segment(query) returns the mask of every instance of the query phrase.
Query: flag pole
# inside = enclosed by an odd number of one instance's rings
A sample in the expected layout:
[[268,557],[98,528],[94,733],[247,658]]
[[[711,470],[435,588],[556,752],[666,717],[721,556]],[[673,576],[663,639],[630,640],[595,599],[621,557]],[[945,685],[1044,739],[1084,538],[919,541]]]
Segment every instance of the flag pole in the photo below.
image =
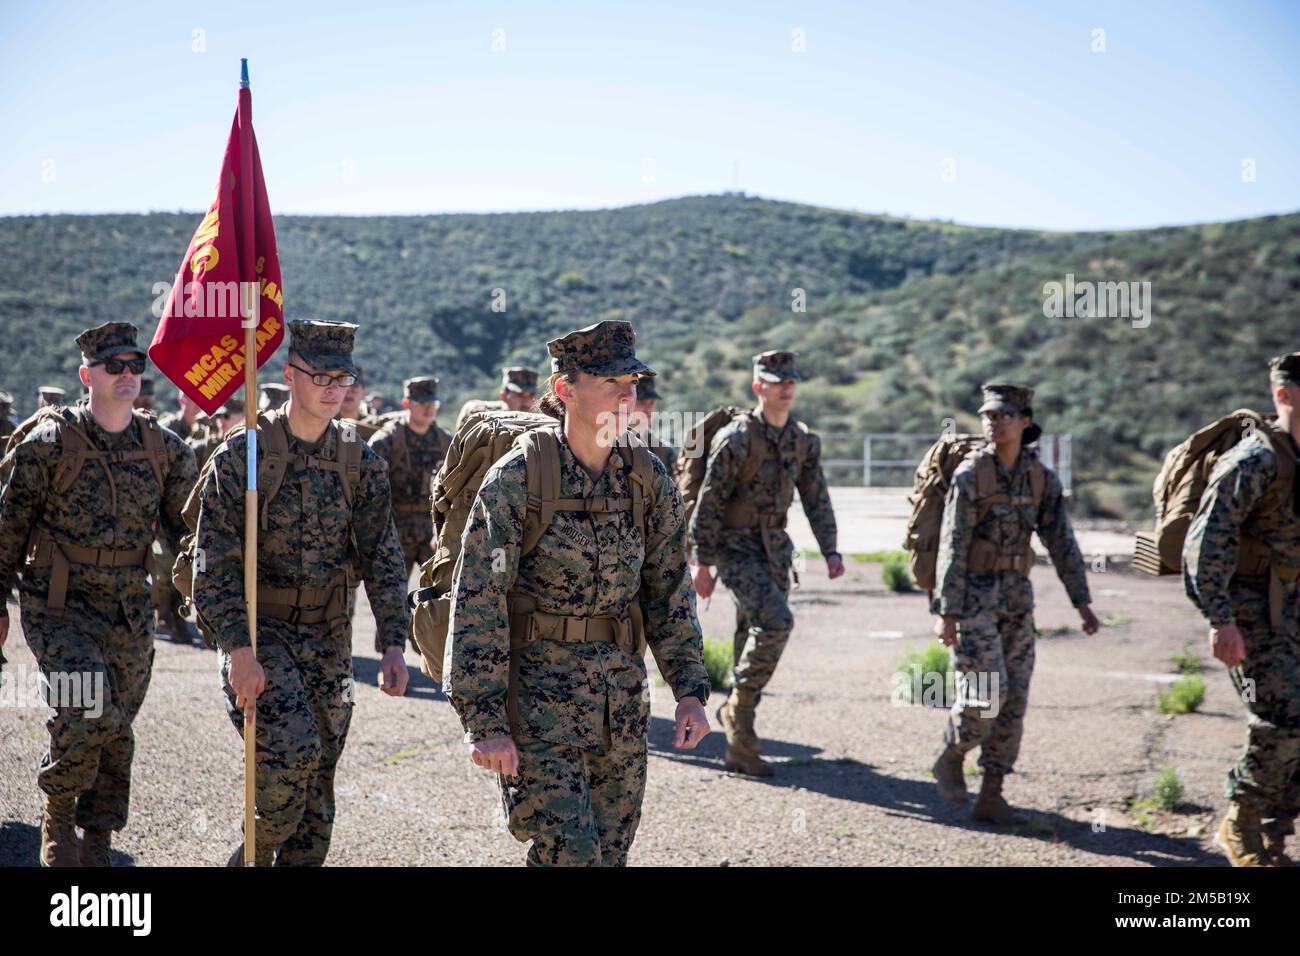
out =
[[[257,367],[256,328],[261,294],[246,295],[241,284],[240,302],[244,306],[245,346],[245,425],[247,440],[245,510],[244,586],[250,642],[255,659],[257,655],[257,441]],[[243,92],[250,89],[247,58],[241,58],[239,199],[245,231],[240,238],[240,283],[257,283],[254,264],[254,193],[251,124],[251,95]],[[244,729],[244,866],[256,866],[256,700],[246,702]]]

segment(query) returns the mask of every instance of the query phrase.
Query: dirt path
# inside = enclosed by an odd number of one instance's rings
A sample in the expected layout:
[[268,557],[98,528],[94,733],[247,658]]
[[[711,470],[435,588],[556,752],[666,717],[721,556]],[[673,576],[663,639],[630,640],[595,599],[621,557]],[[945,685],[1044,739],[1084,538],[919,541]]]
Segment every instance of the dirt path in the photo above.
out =
[[[1033,811],[1033,823],[1010,836],[967,820],[965,811],[939,802],[929,771],[942,732],[944,711],[892,702],[896,660],[905,647],[930,640],[924,596],[891,594],[881,586],[879,565],[851,561],[846,578],[830,583],[820,561],[813,561],[795,598],[796,631],[758,714],[766,752],[781,764],[776,778],[762,782],[723,773],[720,733],[689,755],[671,750],[672,695],[656,687],[648,795],[632,863],[649,864],[1223,865],[1210,843],[1225,772],[1244,740],[1244,712],[1221,665],[1206,667],[1207,695],[1199,713],[1173,718],[1158,715],[1155,698],[1172,678],[1171,655],[1191,645],[1206,662],[1203,626],[1174,578],[1156,580],[1112,571],[1091,576],[1096,611],[1113,623],[1092,639],[1084,636],[1049,566],[1035,568],[1040,628],[1072,625],[1069,634],[1041,637],[1019,770],[1006,784],[1012,804]],[[457,718],[429,680],[417,674],[407,699],[389,699],[377,690],[371,619],[363,601],[354,646],[359,698],[338,778],[338,812],[331,864],[517,864],[524,852],[500,824],[494,784],[466,760]],[[242,751],[218,689],[214,654],[159,641],[150,691],[139,718],[131,821],[116,842],[118,865],[219,864],[238,841]],[[46,741],[46,708],[13,705],[0,707],[0,865],[35,864],[40,803],[33,776]],[[1181,812],[1139,819],[1128,800],[1148,791],[1163,766],[1175,767],[1186,789]],[[733,618],[730,598],[721,589],[701,615],[707,637],[730,638]],[[6,680],[29,677],[35,664],[20,632],[8,641]]]

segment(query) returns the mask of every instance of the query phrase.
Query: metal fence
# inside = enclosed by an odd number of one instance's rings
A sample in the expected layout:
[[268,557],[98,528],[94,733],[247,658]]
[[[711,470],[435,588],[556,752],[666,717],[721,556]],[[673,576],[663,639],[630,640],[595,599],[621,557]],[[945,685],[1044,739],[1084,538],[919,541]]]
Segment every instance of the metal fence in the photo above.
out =
[[[933,434],[899,433],[878,433],[863,435],[844,433],[824,433],[820,435],[822,443],[822,463],[829,484],[837,486],[890,487],[910,487],[917,467],[925,452],[940,436]],[[1044,435],[1037,442],[1041,460],[1058,474],[1067,495],[1072,494],[1071,436],[1067,434]]]

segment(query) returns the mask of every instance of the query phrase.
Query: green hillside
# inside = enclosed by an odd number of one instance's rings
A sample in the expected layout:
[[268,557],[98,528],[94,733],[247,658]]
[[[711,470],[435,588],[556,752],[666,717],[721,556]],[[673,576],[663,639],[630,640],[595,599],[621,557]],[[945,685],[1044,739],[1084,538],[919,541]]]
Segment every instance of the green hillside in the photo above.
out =
[[[1211,415],[1267,401],[1263,364],[1271,354],[1299,348],[1300,214],[1217,225],[1117,233],[1055,233],[963,228],[723,194],[604,211],[417,217],[279,217],[277,221],[288,317],[345,319],[361,325],[358,354],[374,388],[396,398],[402,378],[431,371],[443,380],[445,417],[452,417],[462,398],[494,393],[498,366],[523,363],[545,370],[545,339],[606,317],[633,321],[646,359],[660,371],[666,409],[701,411],[718,402],[745,400],[751,354],[772,347],[797,348],[816,377],[802,389],[800,414],[822,431],[937,431],[946,416],[973,428],[978,384],[988,378],[1022,379],[1038,385],[1036,410],[1046,429],[1074,435],[1075,482],[1082,506],[1097,514],[1144,510],[1159,454]],[[170,283],[199,216],[187,214],[0,217],[0,324],[9,343],[0,381],[29,412],[35,386],[46,381],[76,388],[74,334],[109,319],[130,319],[152,336],[153,283]],[[1069,274],[1091,281],[1150,281],[1154,309],[1146,329],[1119,318],[1045,318],[1043,284]],[[806,313],[791,311],[793,288],[806,291]],[[497,289],[505,291],[505,312],[491,309]]]

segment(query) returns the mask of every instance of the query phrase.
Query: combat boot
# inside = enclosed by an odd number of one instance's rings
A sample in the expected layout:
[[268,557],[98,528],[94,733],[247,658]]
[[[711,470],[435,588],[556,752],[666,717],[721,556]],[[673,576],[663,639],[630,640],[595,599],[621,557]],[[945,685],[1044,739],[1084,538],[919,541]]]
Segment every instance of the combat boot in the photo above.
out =
[[1276,865],[1265,847],[1259,812],[1234,801],[1221,823],[1216,838],[1216,845],[1224,850],[1233,867],[1262,867]]
[[776,771],[760,757],[761,746],[754,729],[755,695],[750,691],[733,688],[728,698],[716,713],[727,739],[727,750],[725,765],[727,770],[760,777],[772,777]]
[[[259,868],[274,866],[276,851],[276,847],[259,842],[255,851],[256,860],[255,865]],[[244,845],[242,841],[235,849],[227,863],[227,867],[244,867]]]
[[1277,867],[1294,867],[1296,862],[1285,853],[1285,842],[1286,834],[1264,830],[1261,835],[1265,856],[1271,860],[1271,865]]
[[42,814],[41,827],[40,865],[44,867],[76,867],[79,862],[79,856],[75,825],[76,795],[53,797],[46,795]]
[[985,772],[977,801],[972,811],[972,819],[992,823],[999,826],[1012,826],[1025,824],[1027,819],[1012,809],[1001,795],[1003,780],[1002,776]]
[[932,768],[938,787],[939,795],[944,800],[959,804],[967,804],[968,796],[963,767],[964,755],[957,747],[947,745],[941,753]]
[[80,850],[80,865],[84,867],[111,867],[111,841],[112,831],[107,829],[86,828],[83,833]]

